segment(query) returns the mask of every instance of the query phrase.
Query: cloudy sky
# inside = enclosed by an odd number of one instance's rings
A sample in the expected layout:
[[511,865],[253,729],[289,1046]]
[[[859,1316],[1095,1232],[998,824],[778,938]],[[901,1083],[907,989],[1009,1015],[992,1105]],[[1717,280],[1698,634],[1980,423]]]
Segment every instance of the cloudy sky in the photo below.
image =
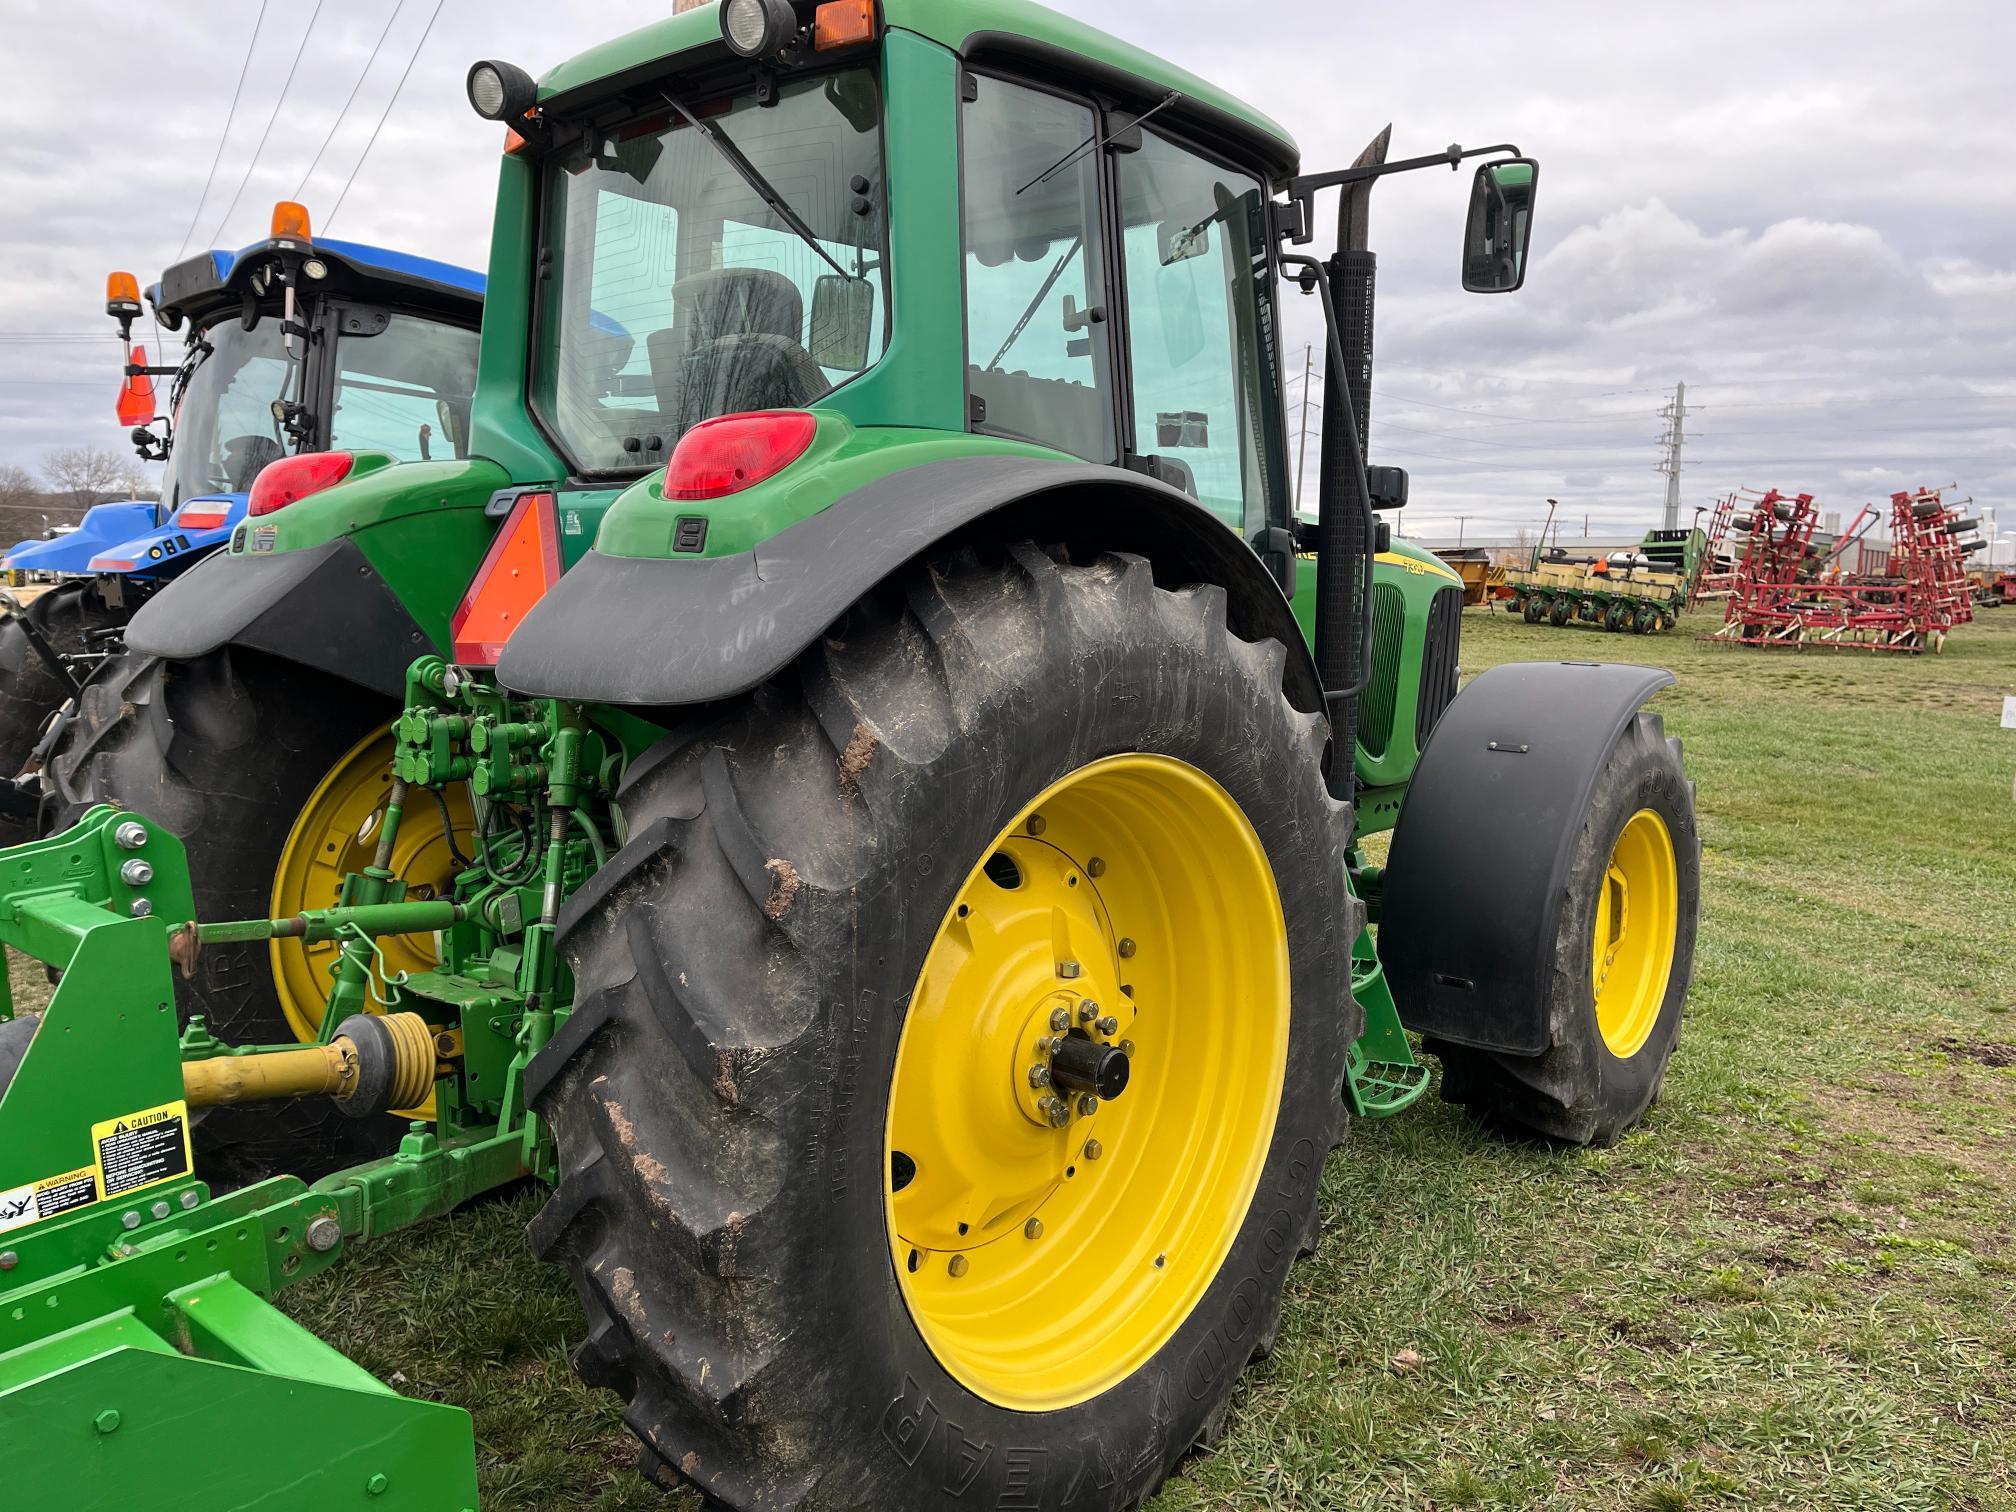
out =
[[[1267,105],[1297,135],[1310,168],[1342,165],[1388,120],[1397,156],[1510,139],[1544,163],[1533,266],[1521,295],[1464,296],[1456,280],[1464,181],[1440,171],[1387,180],[1373,198],[1381,284],[1373,453],[1413,473],[1412,532],[1501,536],[1536,523],[1553,495],[1569,518],[1623,531],[1653,522],[1664,484],[1654,472],[1660,408],[1676,380],[1687,383],[1686,510],[1742,485],[1811,491],[1846,515],[1897,488],[1953,483],[2002,516],[2004,559],[2016,555],[2016,176],[2006,164],[2016,132],[2016,8],[2000,3],[1708,0],[1667,7],[1532,0],[1523,4],[1065,0],[1062,5]],[[529,0],[213,0],[138,12],[99,0],[0,0],[15,122],[0,161],[0,458],[34,467],[47,447],[88,440],[115,445],[116,344],[102,310],[104,272],[124,266],[148,281],[184,247],[238,246],[262,234],[273,200],[301,193],[321,230],[481,266],[486,254],[497,130],[468,111],[461,79],[475,56],[511,57],[533,72],[670,7],[613,0],[590,7]],[[1318,337],[1313,300],[1290,308],[1297,342]],[[227,137],[226,114],[256,26],[247,79]]]

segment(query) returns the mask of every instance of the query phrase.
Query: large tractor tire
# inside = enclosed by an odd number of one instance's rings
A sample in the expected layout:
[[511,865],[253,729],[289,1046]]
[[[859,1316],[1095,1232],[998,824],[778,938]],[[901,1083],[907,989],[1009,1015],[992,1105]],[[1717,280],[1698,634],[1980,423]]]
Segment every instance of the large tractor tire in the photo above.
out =
[[[23,771],[51,714],[72,692],[68,684],[35,648],[27,632],[12,614],[0,619],[0,778],[11,778]],[[109,606],[92,581],[81,579],[60,584],[27,604],[24,615],[54,654],[78,656],[94,649],[105,632],[118,629],[129,616]],[[0,846],[17,844],[35,837],[29,820],[0,815]]]
[[634,766],[620,799],[632,839],[564,910],[560,935],[577,984],[576,1011],[529,1070],[528,1095],[557,1132],[562,1180],[531,1231],[535,1249],[571,1270],[589,1325],[575,1362],[585,1378],[623,1393],[648,1473],[730,1508],[1134,1508],[1222,1424],[1243,1366],[1272,1347],[1288,1267],[1318,1236],[1317,1189],[1326,1153],[1342,1139],[1344,1057],[1363,1020],[1348,992],[1350,946],[1363,914],[1343,886],[1348,815],[1321,778],[1327,728],[1282,694],[1283,647],[1233,636],[1218,587],[1161,588],[1136,556],[1068,566],[1025,544],[993,564],[964,553],[862,603],[789,671],[707,725],[668,740]]
[[1442,1097],[1477,1112],[1487,1124],[1598,1147],[1612,1144],[1643,1116],[1658,1095],[1679,1031],[1692,974],[1699,906],[1699,840],[1694,818],[1694,787],[1685,774],[1680,740],[1665,736],[1661,716],[1641,710],[1619,736],[1597,778],[1575,839],[1553,954],[1546,1014],[1552,1048],[1537,1057],[1501,1054],[1429,1039],[1425,1047],[1443,1061]]
[[24,1059],[40,1023],[40,1014],[25,1013],[0,1022],[0,1099],[4,1099],[7,1090]]
[[[199,913],[206,920],[277,917],[334,904],[343,875],[370,863],[389,779],[393,701],[338,679],[230,647],[186,663],[127,655],[102,669],[83,692],[79,712],[50,758],[48,829],[63,829],[95,803],[110,802],[134,809],[178,835],[186,849]],[[321,1021],[336,946],[288,940],[207,948],[189,978],[177,980],[178,1018],[201,1015],[212,1033],[232,1044],[273,1044],[313,1038]],[[391,1152],[407,1122],[400,1116],[352,1118],[327,1098],[209,1109],[193,1130],[200,1163],[213,1179],[234,1184],[282,1172],[310,1178]],[[439,808],[416,800],[405,807],[392,868],[424,897],[447,888],[456,857]],[[388,970],[418,970],[431,962],[423,941],[400,939],[383,942]],[[458,799],[457,829],[468,824]]]

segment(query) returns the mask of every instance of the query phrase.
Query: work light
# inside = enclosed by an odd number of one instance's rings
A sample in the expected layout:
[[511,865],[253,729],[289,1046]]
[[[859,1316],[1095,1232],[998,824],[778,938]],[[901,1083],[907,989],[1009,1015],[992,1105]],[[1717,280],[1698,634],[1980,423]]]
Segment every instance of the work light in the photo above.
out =
[[482,117],[493,120],[518,120],[536,105],[536,84],[525,71],[511,64],[494,60],[482,60],[472,65],[467,76],[467,92],[473,108]]
[[744,57],[754,58],[776,53],[787,44],[799,29],[799,19],[789,0],[722,0],[721,25],[724,38],[732,50]]

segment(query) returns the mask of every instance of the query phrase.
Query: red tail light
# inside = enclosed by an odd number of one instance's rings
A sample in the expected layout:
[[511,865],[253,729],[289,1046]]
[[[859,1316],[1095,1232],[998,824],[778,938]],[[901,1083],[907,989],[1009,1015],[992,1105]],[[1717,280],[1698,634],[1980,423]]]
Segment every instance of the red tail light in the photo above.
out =
[[816,417],[804,411],[765,411],[724,416],[701,422],[680,438],[667,465],[663,488],[664,498],[676,500],[703,500],[733,495],[777,474],[805,453],[817,433]]
[[[151,375],[141,374],[126,377],[121,386],[117,402],[117,419],[122,426],[132,427],[147,425],[155,416],[155,395]],[[148,361],[145,347],[136,345],[132,350],[132,364],[144,368]]]
[[277,511],[305,497],[326,489],[342,481],[353,467],[353,455],[347,452],[321,452],[303,454],[273,462],[259,472],[250,491],[248,511],[251,516],[263,516]]
[[463,666],[495,666],[507,639],[531,608],[560,577],[562,570],[555,496],[545,492],[521,495],[450,620],[454,660]]

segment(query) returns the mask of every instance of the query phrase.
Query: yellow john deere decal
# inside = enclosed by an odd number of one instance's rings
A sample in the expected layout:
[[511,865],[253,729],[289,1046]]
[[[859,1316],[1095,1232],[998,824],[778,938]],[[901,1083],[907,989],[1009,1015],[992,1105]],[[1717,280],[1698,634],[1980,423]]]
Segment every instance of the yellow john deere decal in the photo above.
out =
[[186,1104],[179,1100],[92,1125],[98,1185],[106,1199],[188,1174],[192,1169]]
[[1444,566],[1425,562],[1393,552],[1384,552],[1376,555],[1375,560],[1381,564],[1399,568],[1414,576],[1430,575],[1442,577],[1455,582],[1461,582],[1460,575]]
[[96,1168],[87,1166],[60,1175],[44,1178],[0,1192],[0,1233],[86,1206],[99,1199]]

